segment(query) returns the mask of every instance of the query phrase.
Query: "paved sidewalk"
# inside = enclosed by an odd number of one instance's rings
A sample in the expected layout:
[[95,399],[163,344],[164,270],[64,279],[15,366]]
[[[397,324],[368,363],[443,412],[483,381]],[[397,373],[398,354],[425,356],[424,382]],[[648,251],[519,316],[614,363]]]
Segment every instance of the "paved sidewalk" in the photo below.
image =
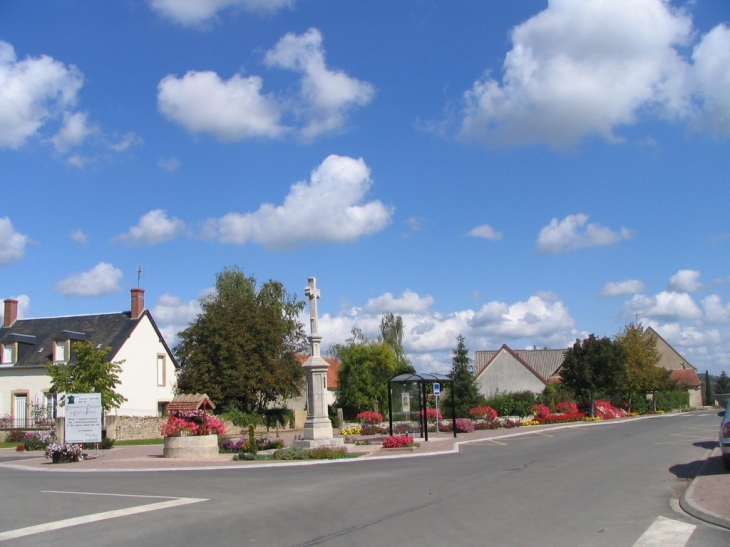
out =
[[[186,459],[167,459],[162,457],[163,445],[117,447],[107,451],[87,451],[88,459],[72,464],[52,464],[39,453],[20,454],[13,449],[0,449],[0,466],[30,471],[59,472],[192,471],[196,470],[326,464],[334,462],[330,460],[302,461],[233,461],[232,454],[220,454],[214,458],[202,460]],[[381,449],[383,436],[371,436],[361,438],[371,443],[365,445],[347,444],[348,451],[362,454],[362,458],[393,458],[434,456],[458,452],[461,445],[486,442],[566,428],[601,426],[613,422],[577,422],[563,425],[532,426],[528,428],[485,430],[459,435],[455,438],[449,433],[430,434],[428,443],[418,438],[419,447],[404,449]],[[718,447],[707,451],[699,470],[680,500],[680,505],[685,512],[704,521],[730,529],[730,473],[724,470]],[[283,432],[279,435],[289,447],[299,432]],[[333,460],[341,462],[357,462],[360,458],[347,460]]]

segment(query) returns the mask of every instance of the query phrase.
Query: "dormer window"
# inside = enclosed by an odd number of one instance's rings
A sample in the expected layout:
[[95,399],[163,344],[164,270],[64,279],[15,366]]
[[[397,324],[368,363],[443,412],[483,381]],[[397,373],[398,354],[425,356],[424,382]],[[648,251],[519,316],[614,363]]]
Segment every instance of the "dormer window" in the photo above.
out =
[[68,362],[69,340],[58,340],[54,342],[54,362]]
[[2,351],[0,357],[1,360],[0,363],[4,365],[13,364],[16,362],[17,350],[15,343],[3,343],[2,346]]

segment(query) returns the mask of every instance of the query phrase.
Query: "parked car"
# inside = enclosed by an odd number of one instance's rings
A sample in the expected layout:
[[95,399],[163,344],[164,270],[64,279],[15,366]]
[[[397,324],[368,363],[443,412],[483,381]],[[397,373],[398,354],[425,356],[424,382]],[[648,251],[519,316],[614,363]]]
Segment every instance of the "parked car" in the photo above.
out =
[[726,470],[730,471],[730,400],[728,402],[725,410],[720,412],[719,415],[723,417],[720,427],[718,440],[722,453],[723,463]]

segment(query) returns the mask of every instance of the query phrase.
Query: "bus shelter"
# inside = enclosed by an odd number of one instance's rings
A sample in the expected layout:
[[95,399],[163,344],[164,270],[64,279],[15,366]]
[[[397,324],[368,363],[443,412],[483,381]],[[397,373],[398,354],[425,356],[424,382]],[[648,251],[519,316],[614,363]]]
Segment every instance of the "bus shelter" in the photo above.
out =
[[[449,383],[453,384],[453,380],[449,377],[443,374],[435,373],[410,373],[402,374],[390,379],[388,393],[389,421],[389,432],[392,437],[393,433],[393,403],[392,398],[393,384],[416,384],[420,403],[421,410],[419,418],[419,422],[423,435],[424,440],[428,441],[427,395],[426,384],[432,385],[436,383],[442,384]],[[452,396],[451,401],[452,429],[454,437],[456,437],[456,421],[455,402]]]

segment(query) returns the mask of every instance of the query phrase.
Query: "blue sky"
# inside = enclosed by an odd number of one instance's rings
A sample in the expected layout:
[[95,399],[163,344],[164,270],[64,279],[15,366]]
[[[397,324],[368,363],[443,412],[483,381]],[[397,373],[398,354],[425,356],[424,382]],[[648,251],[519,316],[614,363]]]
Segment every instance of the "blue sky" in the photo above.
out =
[[470,349],[565,347],[588,334],[612,336],[633,320],[652,326],[701,371],[730,371],[730,227],[728,219],[730,152],[730,4],[724,0],[541,0],[504,1],[136,0],[111,1],[0,2],[0,171],[4,185],[0,218],[0,297],[19,299],[23,318],[125,310],[140,266],[147,304],[171,345],[198,310],[198,302],[225,266],[237,265],[260,280],[277,279],[302,298],[308,276],[319,279],[322,346],[343,341],[355,325],[374,338],[384,311],[404,317],[406,350],[419,371],[446,371],[459,333]]

